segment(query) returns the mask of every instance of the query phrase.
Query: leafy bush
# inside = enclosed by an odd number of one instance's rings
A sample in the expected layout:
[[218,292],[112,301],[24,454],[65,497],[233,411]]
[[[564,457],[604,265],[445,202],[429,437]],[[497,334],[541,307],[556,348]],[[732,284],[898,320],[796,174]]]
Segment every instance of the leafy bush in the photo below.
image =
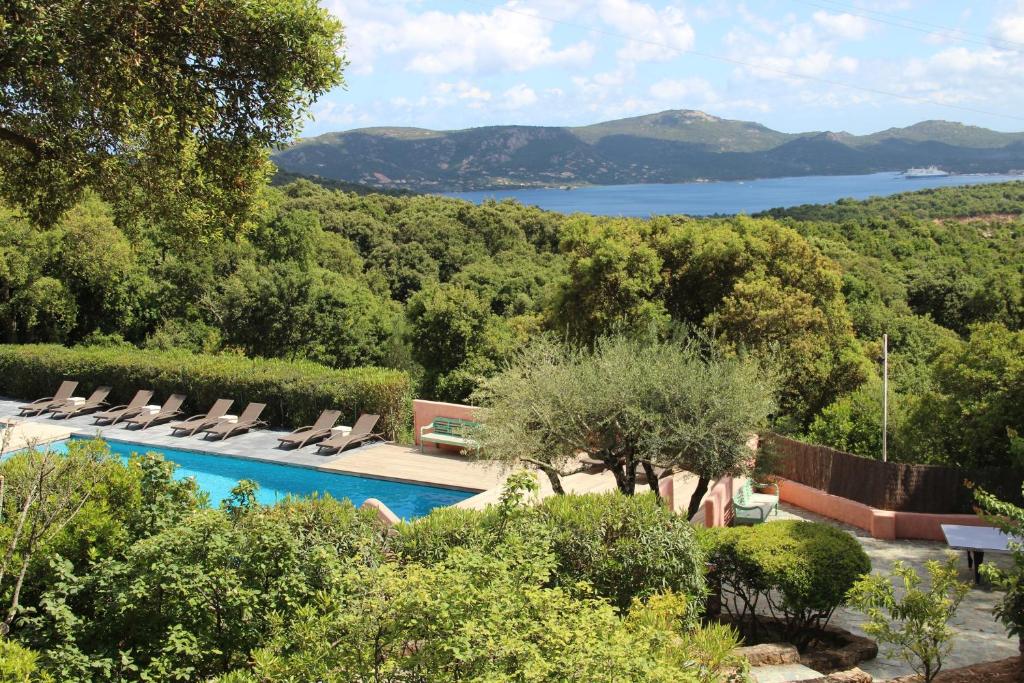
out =
[[[985,577],[1004,590],[1004,595],[994,610],[997,620],[1004,625],[1009,635],[1018,637],[1020,649],[1024,654],[1024,543],[1011,541],[1012,564],[1005,570],[991,563],[982,564],[981,571]],[[1002,501],[990,493],[976,488],[975,495],[985,519],[1011,537],[1024,538],[1024,508]],[[1022,485],[1022,496],[1024,496],[1024,485]]]
[[710,548],[710,561],[714,568],[712,579],[722,585],[723,608],[748,628],[756,640],[758,630],[769,626],[762,613],[765,608],[780,619],[781,636],[801,648],[806,647],[838,606],[844,604],[847,593],[859,578],[871,570],[870,560],[859,544],[851,535],[826,524],[798,521],[777,521],[754,526],[716,531],[705,541]]
[[456,547],[491,553],[506,553],[522,538],[532,547],[532,555],[547,557],[552,566],[549,583],[574,592],[584,581],[588,587],[582,592],[601,596],[625,612],[635,600],[668,590],[687,596],[694,611],[704,591],[704,556],[691,525],[658,503],[652,494],[630,497],[614,492],[605,494],[551,496],[534,507],[513,507],[507,500],[484,511],[438,509],[412,523],[401,525],[395,541],[399,554],[407,560],[428,564],[444,561]]
[[908,663],[927,683],[931,683],[941,670],[943,657],[952,651],[954,631],[948,626],[960,603],[970,590],[970,584],[957,581],[958,569],[956,555],[951,553],[944,564],[932,559],[926,563],[929,587],[926,591],[921,589],[922,579],[913,568],[897,560],[894,564],[892,574],[902,583],[897,600],[897,587],[886,577],[875,574],[864,577],[850,590],[849,601],[865,614],[870,620],[862,626],[866,632],[888,647],[890,656],[898,656]]
[[273,425],[291,427],[312,423],[324,408],[340,408],[353,420],[362,412],[381,414],[380,429],[392,439],[408,433],[411,410],[411,383],[405,372],[376,368],[332,369],[312,362],[254,359],[227,355],[215,356],[197,355],[183,351],[160,351],[97,347],[69,348],[53,345],[0,345],[0,394],[28,398],[49,395],[62,379],[75,378],[87,389],[102,384],[113,386],[112,400],[126,402],[139,388],[153,388],[159,397],[178,392],[187,394],[186,410],[202,411],[220,397],[233,397],[241,406],[250,401],[266,402],[264,417]]
[[432,565],[388,563],[345,573],[331,592],[298,609],[293,622],[275,626],[269,645],[253,654],[252,665],[221,679],[221,683],[294,680],[345,683],[349,681],[518,681],[525,683],[556,681],[637,681],[695,683],[721,680],[722,656],[735,646],[734,634],[717,629],[704,631],[684,627],[678,616],[686,613],[686,599],[667,595],[653,605],[639,605],[623,617],[603,600],[576,598],[562,588],[546,587],[530,578],[544,572],[531,555],[505,560],[475,550],[455,549],[445,561]]
[[53,679],[48,675],[39,671],[38,664],[39,657],[37,653],[23,647],[17,643],[0,637],[0,683],[52,683]]
[[632,497],[614,492],[603,494],[555,496],[545,499],[537,509],[548,530],[557,564],[553,576],[555,583],[568,588],[583,580],[621,609],[628,608],[635,598],[644,598],[661,591],[670,590],[687,595],[695,608],[704,591],[704,557],[698,545],[694,528],[683,518],[658,503],[652,494]]
[[202,680],[246,663],[251,650],[263,646],[274,620],[289,621],[298,605],[313,604],[317,595],[332,588],[343,573],[362,564],[376,565],[382,561],[379,528],[371,511],[356,511],[350,502],[326,498],[289,501],[273,507],[252,506],[232,516],[220,510],[201,510],[163,531],[132,544],[120,557],[106,558],[81,577],[74,574],[68,562],[60,562],[55,580],[39,602],[38,615],[25,620],[23,635],[42,652],[47,668],[63,680],[93,680],[90,671],[106,671],[105,679]]
[[483,510],[465,509],[453,507],[435,509],[420,519],[398,525],[394,541],[397,552],[406,560],[423,564],[432,564],[445,560],[455,547],[480,549],[489,545],[494,535],[493,507]]

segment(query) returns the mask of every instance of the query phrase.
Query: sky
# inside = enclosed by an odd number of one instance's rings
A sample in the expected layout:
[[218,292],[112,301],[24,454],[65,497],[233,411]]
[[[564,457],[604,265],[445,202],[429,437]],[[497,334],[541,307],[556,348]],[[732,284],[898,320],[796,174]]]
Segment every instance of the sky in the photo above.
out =
[[952,120],[1007,131],[1024,130],[1024,0],[977,0],[969,3],[940,0],[649,0],[320,0],[346,26],[346,87],[333,90],[315,104],[303,136],[370,126],[413,126],[443,130],[500,124],[579,125],[672,109],[697,109],[722,118],[752,120],[785,132],[829,130],[862,134],[930,119]]

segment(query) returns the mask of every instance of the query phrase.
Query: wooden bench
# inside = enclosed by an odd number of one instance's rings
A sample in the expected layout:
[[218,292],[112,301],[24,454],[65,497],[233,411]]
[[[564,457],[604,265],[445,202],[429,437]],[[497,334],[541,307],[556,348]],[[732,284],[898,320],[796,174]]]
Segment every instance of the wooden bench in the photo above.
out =
[[424,443],[429,442],[441,445],[457,446],[466,450],[473,450],[477,448],[477,443],[472,437],[473,432],[479,428],[479,423],[465,419],[437,417],[428,425],[421,427],[420,432],[420,448],[422,453]]
[[748,478],[733,496],[733,525],[754,525],[767,521],[769,515],[773,513],[777,515],[779,499],[779,483],[763,484],[755,484],[760,488],[774,487],[774,493],[755,493],[751,482]]

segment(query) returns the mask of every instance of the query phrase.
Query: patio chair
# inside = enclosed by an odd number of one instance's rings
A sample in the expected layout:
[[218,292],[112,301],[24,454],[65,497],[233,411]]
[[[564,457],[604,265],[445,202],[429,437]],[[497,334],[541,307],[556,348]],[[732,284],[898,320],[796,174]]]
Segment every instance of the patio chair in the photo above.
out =
[[313,425],[301,427],[286,435],[278,437],[279,447],[293,445],[297,448],[301,448],[310,443],[324,439],[331,436],[331,431],[342,414],[340,410],[323,410]]
[[211,407],[207,413],[192,416],[181,421],[174,422],[169,425],[172,433],[173,434],[179,431],[187,432],[190,436],[199,431],[203,431],[219,423],[222,417],[226,415],[233,404],[233,399],[218,399]]
[[113,388],[109,386],[100,386],[83,402],[79,403],[70,401],[53,409],[51,417],[58,419],[68,419],[72,417],[96,411],[106,405],[106,399]]
[[381,416],[370,414],[361,414],[349,434],[337,434],[317,444],[318,452],[325,455],[324,451],[330,451],[334,453],[339,453],[351,445],[364,443],[368,441],[377,439],[384,440],[382,435],[372,432]]
[[63,381],[54,395],[54,396],[42,398],[25,405],[20,406],[19,410],[21,416],[31,416],[38,415],[51,410],[66,403],[71,397],[78,385],[78,381]]
[[181,414],[180,408],[186,399],[186,396],[181,394],[173,394],[164,403],[156,413],[149,413],[141,412],[137,415],[126,420],[126,427],[130,424],[138,426],[141,429],[145,429],[156,423],[169,420]]
[[205,434],[220,438],[222,440],[227,438],[233,435],[237,432],[250,430],[259,426],[266,426],[267,423],[259,419],[261,414],[265,408],[267,404],[259,403],[249,403],[235,422],[220,422],[204,430]]
[[138,415],[149,402],[154,394],[154,390],[138,390],[135,395],[129,403],[111,407],[105,410],[93,414],[92,416],[95,422],[106,421],[112,425],[123,419],[129,418]]

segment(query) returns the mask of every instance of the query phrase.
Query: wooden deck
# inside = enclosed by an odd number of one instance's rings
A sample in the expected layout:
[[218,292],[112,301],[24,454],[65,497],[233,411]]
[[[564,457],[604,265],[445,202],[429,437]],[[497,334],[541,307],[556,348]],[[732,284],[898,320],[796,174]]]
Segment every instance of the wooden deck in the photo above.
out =
[[506,476],[496,464],[473,461],[466,457],[428,448],[422,454],[418,448],[392,444],[379,444],[345,452],[324,464],[321,469],[377,478],[428,484],[444,487],[476,491],[485,491],[500,485]]
[[16,417],[2,417],[0,423],[3,427],[0,431],[0,453],[4,453],[67,438],[73,431],[67,427],[36,422]]

